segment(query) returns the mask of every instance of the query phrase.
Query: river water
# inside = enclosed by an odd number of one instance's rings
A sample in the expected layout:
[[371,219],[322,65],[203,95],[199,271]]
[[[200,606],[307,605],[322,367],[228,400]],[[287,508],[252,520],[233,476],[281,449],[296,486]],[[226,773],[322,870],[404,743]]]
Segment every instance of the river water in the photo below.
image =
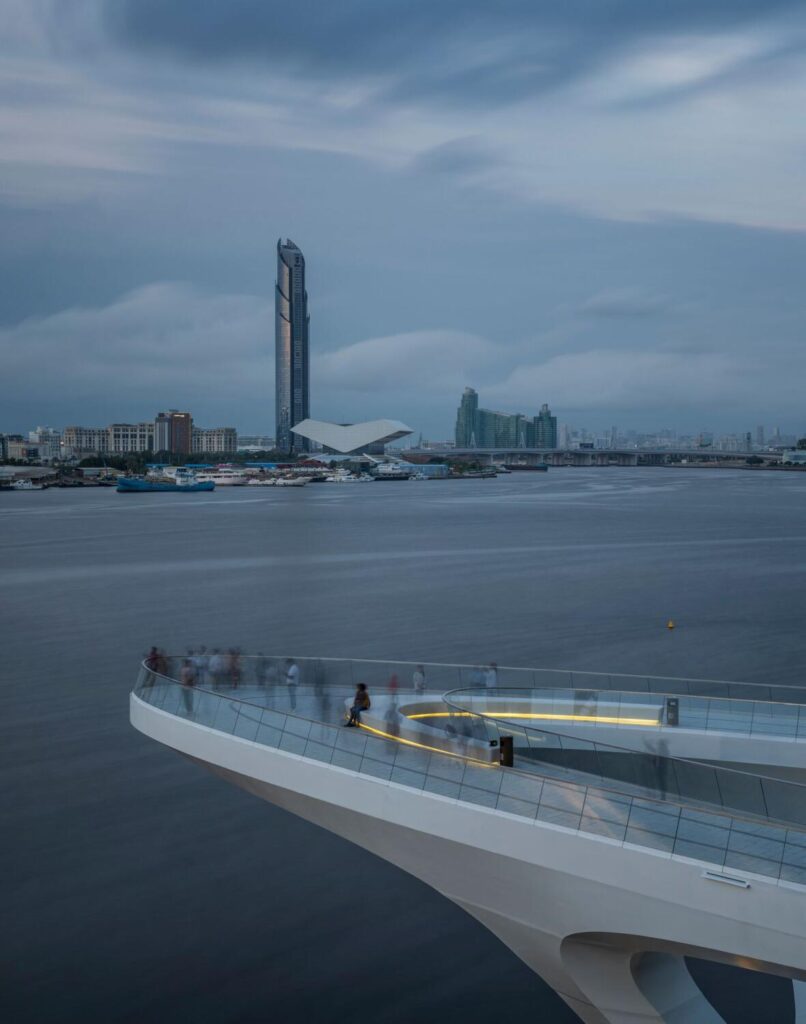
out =
[[[0,1013],[9,1022],[120,1022],[429,1021],[486,1022],[498,1016],[565,1024],[576,1019],[560,1000],[485,930],[419,882],[365,853],[232,787],[135,732],[127,723],[127,695],[141,657],[152,643],[177,650],[202,644],[281,654],[519,665],[803,684],[806,679],[803,576],[806,565],[806,475],[727,470],[590,468],[519,474],[488,480],[309,486],[303,489],[220,489],[211,495],[119,495],[107,489],[0,493],[0,621],[4,765],[0,783],[6,840],[0,853],[6,915]],[[697,975],[734,1024],[779,1024],[792,1018],[787,985],[724,969],[697,968]]]

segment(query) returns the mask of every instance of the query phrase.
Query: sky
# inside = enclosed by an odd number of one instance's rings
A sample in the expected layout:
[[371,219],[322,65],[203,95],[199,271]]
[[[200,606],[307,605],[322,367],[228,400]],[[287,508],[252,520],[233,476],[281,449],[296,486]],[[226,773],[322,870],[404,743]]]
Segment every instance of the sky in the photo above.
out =
[[760,424],[806,434],[804,312],[806,249],[806,8],[788,0],[563,0],[384,0],[297,0],[0,0],[0,430],[144,420],[163,408],[189,409],[201,426],[234,425],[242,432],[273,434],[275,245],[289,237],[305,252],[311,323],[311,415],[345,423],[388,416],[433,439],[450,437],[462,388],[474,386],[484,407],[534,414],[547,401],[563,423],[598,428],[748,431]]

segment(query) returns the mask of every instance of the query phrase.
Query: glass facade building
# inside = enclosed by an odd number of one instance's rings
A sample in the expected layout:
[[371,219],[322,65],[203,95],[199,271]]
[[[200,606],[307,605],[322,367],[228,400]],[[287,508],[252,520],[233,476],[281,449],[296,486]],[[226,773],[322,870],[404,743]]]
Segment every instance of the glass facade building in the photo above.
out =
[[558,439],[557,418],[552,415],[548,405],[544,403],[541,407],[539,415],[533,419],[533,447],[540,448],[556,448]]
[[276,365],[275,382],[276,446],[280,451],[300,452],[309,450],[309,439],[292,433],[291,428],[309,417],[309,321],[305,280],[305,260],[300,248],[288,238],[284,243],[281,238],[277,244],[277,276],[275,296],[275,351]]
[[477,391],[469,387],[464,390],[457,413],[455,432],[456,448],[478,448],[482,449],[505,448],[509,449],[524,448],[538,448],[549,449],[557,447],[557,419],[552,414],[547,404],[542,405],[539,415],[530,419],[521,413],[510,414],[479,408]]

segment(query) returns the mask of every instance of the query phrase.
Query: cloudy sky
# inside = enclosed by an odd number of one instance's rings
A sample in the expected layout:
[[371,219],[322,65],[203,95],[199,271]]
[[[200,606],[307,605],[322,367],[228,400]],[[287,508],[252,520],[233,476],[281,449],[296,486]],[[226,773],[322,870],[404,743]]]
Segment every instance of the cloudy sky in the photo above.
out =
[[449,437],[461,388],[475,385],[485,406],[533,413],[546,400],[567,424],[743,431],[760,423],[798,432],[805,430],[806,106],[806,9],[789,0],[498,0],[308,0],[0,0],[0,431],[149,418],[160,407],[189,408],[199,424],[273,433],[273,294],[276,239],[288,235],[306,252],[311,316],[313,415],[326,419],[400,418],[429,437]]

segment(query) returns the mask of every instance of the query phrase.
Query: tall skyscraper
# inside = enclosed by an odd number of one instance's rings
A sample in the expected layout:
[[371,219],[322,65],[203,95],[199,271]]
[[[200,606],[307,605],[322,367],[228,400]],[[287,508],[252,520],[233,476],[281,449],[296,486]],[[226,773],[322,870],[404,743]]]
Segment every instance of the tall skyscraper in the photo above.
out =
[[472,387],[465,387],[457,413],[455,432],[455,442],[457,447],[462,448],[476,447],[477,442],[478,394]]
[[276,445],[278,449],[291,452],[308,451],[309,440],[291,432],[291,428],[309,416],[309,321],[305,283],[305,261],[301,250],[290,240],[277,242],[277,277],[275,299],[276,413]]

